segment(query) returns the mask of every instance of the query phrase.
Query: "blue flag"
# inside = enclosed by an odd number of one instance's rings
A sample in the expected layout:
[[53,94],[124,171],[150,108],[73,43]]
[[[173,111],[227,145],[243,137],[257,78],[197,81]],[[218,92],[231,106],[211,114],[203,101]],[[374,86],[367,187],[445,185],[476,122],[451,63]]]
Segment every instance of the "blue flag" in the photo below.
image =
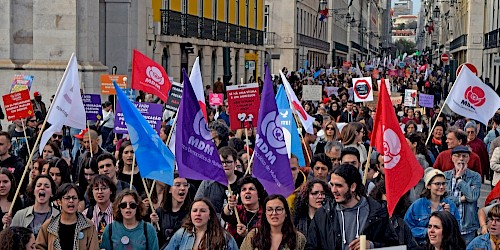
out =
[[288,153],[293,153],[298,159],[299,166],[305,167],[305,161],[302,149],[301,142],[298,132],[296,122],[293,116],[293,112],[290,106],[286,93],[285,89],[283,85],[281,85],[278,90],[276,97],[276,101],[278,109],[280,114],[280,118],[282,127],[285,134],[285,140],[287,147]]
[[[253,176],[259,180],[269,194],[280,194],[287,197],[294,191],[294,182],[290,167],[285,140],[285,136],[282,128],[279,114],[276,102],[261,101],[259,112],[257,131],[255,142],[253,172]],[[266,64],[266,70],[262,95],[262,100],[274,100],[274,95],[273,86],[268,68]]]
[[182,177],[197,180],[213,180],[227,186],[228,182],[216,146],[212,140],[212,136],[197,99],[191,83],[185,71],[183,69],[184,85],[181,101],[178,111],[175,152],[179,174]]
[[174,167],[174,156],[152,127],[146,120],[144,117],[130,101],[123,91],[119,88],[117,84],[113,83],[115,88],[120,106],[123,114],[135,155],[140,171],[142,177],[153,179],[163,182],[169,185],[173,185]]

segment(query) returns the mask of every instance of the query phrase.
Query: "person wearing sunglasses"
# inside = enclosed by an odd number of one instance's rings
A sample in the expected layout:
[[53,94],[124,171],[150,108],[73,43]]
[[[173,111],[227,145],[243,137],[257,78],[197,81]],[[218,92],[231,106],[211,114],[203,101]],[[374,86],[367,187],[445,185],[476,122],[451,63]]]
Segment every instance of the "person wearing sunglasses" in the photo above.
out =
[[260,226],[251,230],[245,238],[241,246],[240,250],[267,249],[292,249],[301,250],[305,248],[306,240],[305,236],[300,232],[295,229],[292,220],[292,216],[286,198],[281,195],[274,194],[267,197],[264,202],[265,212],[266,216],[262,216],[259,222]]
[[96,229],[91,220],[87,219],[84,215],[78,212],[78,203],[79,199],[78,188],[74,183],[65,183],[57,189],[56,196],[57,203],[61,209],[59,215],[43,223],[36,240],[36,249],[69,249],[90,249],[95,250],[99,249],[97,234]]
[[151,224],[144,221],[143,216],[146,211],[145,207],[138,193],[134,190],[126,189],[119,193],[113,204],[113,214],[114,222],[107,225],[104,231],[100,248],[110,250],[108,249],[121,250],[130,249],[151,250],[155,250],[159,249],[158,240],[156,230]]
[[447,181],[446,183],[445,174],[441,171],[436,169],[428,168],[425,171],[424,180],[425,188],[420,198],[417,200],[410,206],[405,215],[404,220],[411,230],[413,235],[419,246],[425,247],[428,228],[429,218],[432,212],[437,211],[448,211],[454,216],[460,226],[460,214],[454,202],[446,197]]
[[317,210],[322,206],[325,199],[332,199],[333,196],[327,184],[320,180],[314,179],[306,182],[306,184],[301,188],[300,192],[296,198],[294,202],[293,219],[294,224],[299,231],[305,235],[307,235],[307,231],[314,216]]
[[338,137],[339,133],[336,123],[332,120],[326,122],[322,130],[324,131],[323,137],[321,138],[316,147],[315,154],[321,153],[325,153],[326,151],[325,147],[328,142],[338,141]]

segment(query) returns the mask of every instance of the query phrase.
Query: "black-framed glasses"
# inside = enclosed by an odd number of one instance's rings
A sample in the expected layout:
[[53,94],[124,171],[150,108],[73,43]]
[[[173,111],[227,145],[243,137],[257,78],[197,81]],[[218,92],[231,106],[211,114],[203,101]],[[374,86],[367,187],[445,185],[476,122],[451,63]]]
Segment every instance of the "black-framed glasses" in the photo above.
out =
[[309,193],[315,198],[321,197],[319,196],[325,197],[326,193],[325,195],[325,192],[318,191],[314,191],[314,192]]
[[117,206],[121,209],[126,209],[128,207],[132,208],[130,209],[135,209],[139,206],[135,203],[131,203],[123,202],[121,203]]
[[430,184],[432,184],[438,186],[446,186],[447,183],[445,182],[434,182]]
[[276,208],[271,207],[267,207],[266,210],[266,214],[271,215],[274,213],[278,215],[279,215],[283,214],[284,210],[284,207],[280,207],[282,206],[278,207],[274,207]]
[[234,161],[221,161],[222,164],[226,164],[229,165],[234,163]]
[[63,196],[62,198],[67,201],[74,200],[72,201],[77,201],[79,200],[78,196]]
[[109,189],[109,187],[107,186],[103,186],[99,187],[95,187],[94,186],[93,191],[98,192],[100,191],[103,192]]

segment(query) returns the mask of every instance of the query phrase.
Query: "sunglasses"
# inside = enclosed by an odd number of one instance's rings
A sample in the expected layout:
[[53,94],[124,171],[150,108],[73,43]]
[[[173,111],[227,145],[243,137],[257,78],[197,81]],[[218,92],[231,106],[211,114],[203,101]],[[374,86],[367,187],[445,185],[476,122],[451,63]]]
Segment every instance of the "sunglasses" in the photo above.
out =
[[37,120],[28,120],[28,122],[37,122]]
[[63,137],[63,135],[61,135],[53,134],[52,137],[54,139],[58,138],[56,139],[62,139]]
[[121,209],[126,209],[128,207],[132,208],[130,209],[135,209],[139,206],[135,203],[129,203],[123,202],[121,203],[117,206]]
[[332,127],[326,127],[326,130],[334,130],[334,128]]

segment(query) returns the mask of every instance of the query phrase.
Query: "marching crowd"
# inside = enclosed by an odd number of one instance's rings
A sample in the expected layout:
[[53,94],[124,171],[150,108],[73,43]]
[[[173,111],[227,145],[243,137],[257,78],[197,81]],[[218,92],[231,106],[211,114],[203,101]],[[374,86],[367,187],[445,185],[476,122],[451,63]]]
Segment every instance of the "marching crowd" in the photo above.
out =
[[[303,85],[317,84],[336,87],[336,93],[329,96],[325,91],[322,100],[301,103],[307,113],[315,118],[313,133],[301,132],[303,155],[290,155],[290,167],[296,190],[288,197],[267,193],[262,184],[249,174],[256,137],[255,129],[229,130],[229,104],[207,109],[209,126],[228,181],[228,187],[211,180],[200,181],[183,178],[175,172],[173,186],[156,181],[143,179],[134,159],[134,150],[128,137],[113,133],[114,109],[111,102],[103,103],[103,120],[82,131],[66,128],[54,134],[43,148],[43,153],[30,162],[26,177],[22,177],[27,160],[38,135],[47,112],[39,92],[34,101],[35,115],[26,119],[14,121],[8,128],[0,132],[0,189],[0,249],[301,249],[357,249],[404,245],[409,249],[500,249],[500,185],[496,185],[500,179],[500,110],[487,126],[468,118],[440,113],[440,101],[444,99],[449,87],[447,76],[442,70],[435,70],[428,77],[414,72],[408,77],[391,77],[392,92],[403,94],[405,89],[415,89],[435,96],[435,108],[416,109],[398,104],[393,107],[410,148],[425,172],[420,182],[400,199],[393,214],[389,216],[386,199],[384,156],[376,151],[367,153],[377,109],[352,101],[352,75],[344,73],[323,73],[316,77],[311,73],[289,72],[283,69],[297,96],[301,99]],[[174,119],[166,110],[159,137],[167,144]],[[482,185],[492,185],[492,190],[484,204],[478,204]],[[276,88],[282,81],[276,77],[273,82]],[[138,98],[152,99],[145,94]],[[366,235],[366,242],[360,239]]]

